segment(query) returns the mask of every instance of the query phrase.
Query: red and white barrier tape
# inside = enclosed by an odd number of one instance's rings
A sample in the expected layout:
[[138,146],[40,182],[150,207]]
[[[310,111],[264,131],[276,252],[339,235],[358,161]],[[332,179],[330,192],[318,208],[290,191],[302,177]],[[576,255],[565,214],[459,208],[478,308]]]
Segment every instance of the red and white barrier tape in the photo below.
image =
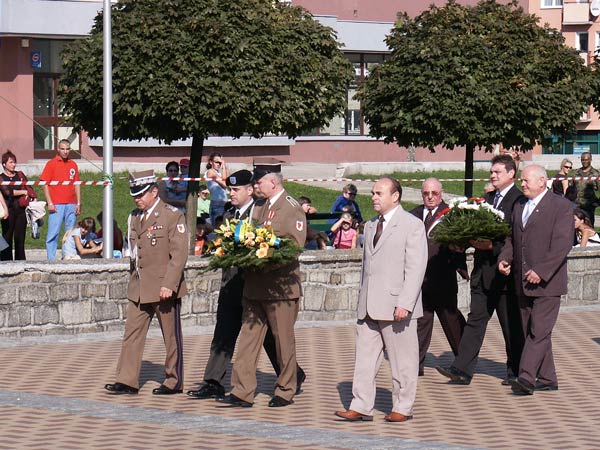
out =
[[[22,181],[1,181],[0,186],[21,186],[25,185],[34,186],[41,186],[45,185],[52,186],[81,185],[86,186],[103,186],[110,185],[111,181],[106,180],[100,181]],[[329,178],[287,178],[283,181],[290,182],[339,182],[356,183],[369,182],[374,183],[378,179]],[[219,178],[189,177],[157,177],[157,181],[194,181],[223,180]],[[559,180],[578,181],[587,181],[600,180],[600,176],[576,176],[567,178],[557,177],[548,178],[549,181]],[[444,182],[462,182],[466,181],[479,182],[485,182],[490,181],[489,178],[441,178],[437,181]],[[424,182],[424,178],[408,178],[397,180],[401,182]]]

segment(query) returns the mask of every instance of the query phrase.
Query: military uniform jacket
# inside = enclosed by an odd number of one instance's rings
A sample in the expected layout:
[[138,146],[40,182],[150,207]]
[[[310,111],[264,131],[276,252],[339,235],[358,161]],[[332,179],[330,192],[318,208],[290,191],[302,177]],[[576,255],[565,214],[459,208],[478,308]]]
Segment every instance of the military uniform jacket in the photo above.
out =
[[175,298],[180,298],[187,292],[183,274],[188,255],[189,237],[183,214],[175,208],[160,200],[146,221],[142,225],[143,211],[137,209],[132,212],[128,221],[129,225],[128,235],[131,252],[131,273],[128,288],[128,299],[135,302],[152,303],[160,301],[159,293],[162,286],[173,290]]
[[[252,217],[253,222],[259,225],[271,225],[275,234],[281,238],[293,239],[300,247],[304,246],[306,238],[306,215],[297,201],[284,191],[270,209],[268,199],[262,199],[255,202]],[[288,300],[298,298],[302,295],[299,262],[296,260],[291,264],[260,272],[247,270],[244,288],[244,296],[250,299],[279,300]]]

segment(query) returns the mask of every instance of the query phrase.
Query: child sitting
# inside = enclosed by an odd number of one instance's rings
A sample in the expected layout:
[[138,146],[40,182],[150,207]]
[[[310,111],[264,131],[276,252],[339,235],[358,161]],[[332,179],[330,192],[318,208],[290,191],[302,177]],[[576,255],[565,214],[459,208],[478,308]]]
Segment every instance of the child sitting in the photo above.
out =
[[66,232],[63,238],[62,245],[62,259],[69,260],[81,259],[81,255],[97,255],[101,253],[102,249],[102,244],[97,245],[93,240],[88,241],[89,248],[86,248],[82,242],[82,235],[95,231],[95,220],[91,217],[86,217],[75,226]]
[[335,249],[353,249],[357,247],[357,231],[353,227],[353,218],[351,214],[346,212],[341,215],[339,220],[332,225],[331,230],[333,234],[333,244]]
[[194,250],[194,256],[202,256],[205,247],[208,242],[208,235],[213,231],[211,226],[207,223],[199,223],[196,227],[196,234]]

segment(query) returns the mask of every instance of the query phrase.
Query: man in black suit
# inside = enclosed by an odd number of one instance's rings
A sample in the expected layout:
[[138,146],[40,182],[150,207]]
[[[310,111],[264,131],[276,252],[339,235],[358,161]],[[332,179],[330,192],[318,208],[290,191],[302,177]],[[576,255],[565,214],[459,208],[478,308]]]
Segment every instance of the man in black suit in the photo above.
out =
[[[470,384],[476,366],[479,353],[483,343],[488,322],[495,311],[501,326],[504,338],[507,357],[507,372],[502,384],[510,387],[511,381],[519,374],[519,365],[524,339],[518,304],[515,295],[514,282],[497,271],[497,260],[506,239],[502,238],[491,241],[475,241],[470,244],[475,247],[474,266],[471,276],[471,298],[470,311],[459,347],[458,355],[450,367],[437,366],[436,369],[443,375],[451,379],[450,384]],[[505,219],[510,225],[514,204],[524,196],[514,184],[516,169],[515,163],[510,155],[497,155],[491,160],[490,180],[496,190],[485,195],[485,201],[504,213]]]
[[424,181],[421,189],[423,204],[410,212],[424,222],[427,235],[428,251],[428,263],[422,288],[423,316],[417,321],[417,331],[419,343],[419,376],[424,375],[424,367],[425,359],[431,340],[434,321],[434,313],[436,313],[449,344],[455,356],[458,354],[459,345],[465,324],[464,316],[457,307],[457,294],[458,288],[456,275],[457,271],[466,279],[468,279],[465,257],[464,253],[458,253],[450,251],[447,246],[443,246],[431,239],[429,233],[441,219],[447,205],[442,199],[443,192],[442,185],[436,178],[429,178]]
[[[227,369],[232,358],[242,322],[242,296],[245,278],[243,270],[238,267],[223,271],[218,303],[215,328],[209,356],[204,375],[204,382],[199,389],[187,391],[187,395],[201,399],[220,397],[225,396],[225,390],[223,384]],[[247,170],[240,170],[227,177],[226,183],[230,190],[232,208],[225,212],[224,219],[239,219],[244,220],[250,216],[254,204],[253,193],[253,173]],[[280,373],[274,337],[269,327],[263,345],[276,374]],[[297,382],[297,393],[301,391],[301,385],[306,377],[304,372],[298,365]]]

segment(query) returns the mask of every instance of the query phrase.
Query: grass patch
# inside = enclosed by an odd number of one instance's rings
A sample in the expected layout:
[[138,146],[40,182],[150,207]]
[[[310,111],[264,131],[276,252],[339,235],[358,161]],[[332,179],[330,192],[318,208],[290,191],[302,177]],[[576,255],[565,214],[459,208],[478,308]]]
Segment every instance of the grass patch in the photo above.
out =
[[[437,170],[429,172],[420,171],[416,172],[393,172],[386,175],[400,179],[413,179],[424,180],[428,178],[433,177],[440,179],[464,179],[464,171],[460,170]],[[443,181],[442,184],[445,192],[458,195],[464,195],[464,181]],[[475,196],[483,196],[483,188],[487,181],[483,182],[473,182],[473,192]],[[420,189],[422,184],[422,180],[417,182],[401,182],[402,186]],[[474,173],[474,178],[480,178],[489,179],[489,171],[477,170]],[[378,175],[360,174],[350,176],[355,179],[368,178],[378,178]]]

